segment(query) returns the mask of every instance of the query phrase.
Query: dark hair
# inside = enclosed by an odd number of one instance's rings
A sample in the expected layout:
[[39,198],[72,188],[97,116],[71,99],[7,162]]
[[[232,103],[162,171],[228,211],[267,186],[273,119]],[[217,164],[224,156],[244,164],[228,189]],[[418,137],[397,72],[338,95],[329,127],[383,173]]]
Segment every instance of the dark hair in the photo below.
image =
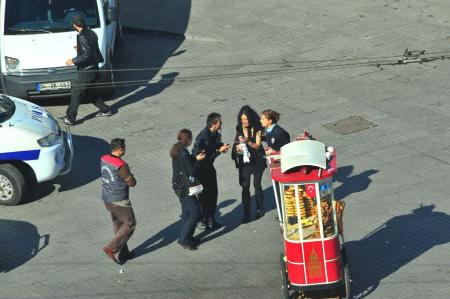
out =
[[125,139],[119,138],[115,138],[113,139],[112,139],[110,144],[112,152],[113,151],[118,150],[118,149],[126,147],[125,146]]
[[76,15],[72,18],[71,22],[72,26],[74,25],[78,25],[76,26],[84,28],[86,25],[86,24],[84,16],[80,15]]
[[214,112],[213,112],[208,115],[206,122],[207,127],[210,128],[215,124],[220,121],[221,121],[221,114]]
[[175,159],[176,158],[177,158],[183,148],[187,146],[190,140],[192,140],[192,134],[191,130],[187,129],[183,129],[178,132],[177,137],[178,142],[174,144],[171,148],[170,153],[171,158]]
[[242,127],[241,118],[242,115],[246,115],[249,123],[249,128],[253,128],[257,131],[263,130],[259,121],[259,117],[255,110],[253,110],[249,105],[245,105],[243,106],[242,106],[238,114],[237,119],[237,124],[236,128],[238,131],[243,128]]
[[272,120],[273,125],[274,124],[277,123],[280,117],[280,113],[277,112],[270,109],[269,109],[262,111],[262,115],[263,115],[268,119]]

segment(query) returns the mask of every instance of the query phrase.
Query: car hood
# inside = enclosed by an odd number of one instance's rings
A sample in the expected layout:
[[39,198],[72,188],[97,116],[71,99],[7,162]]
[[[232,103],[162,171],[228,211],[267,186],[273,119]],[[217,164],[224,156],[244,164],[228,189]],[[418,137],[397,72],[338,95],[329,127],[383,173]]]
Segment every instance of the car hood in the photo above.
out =
[[15,127],[20,128],[31,131],[37,135],[37,136],[44,137],[55,131],[59,130],[58,124],[51,114],[43,108],[30,102],[17,98],[13,97],[9,97],[15,104],[16,109],[14,113],[11,118],[3,123],[3,125],[7,125],[11,127]]
[[[67,60],[76,56],[76,52],[74,48],[77,43],[76,37],[77,33],[75,30],[70,32],[34,34],[12,35],[4,35],[3,54],[6,56],[19,59],[21,68],[25,70],[27,69],[46,68],[66,66],[64,65]],[[94,29],[98,35],[99,29]]]

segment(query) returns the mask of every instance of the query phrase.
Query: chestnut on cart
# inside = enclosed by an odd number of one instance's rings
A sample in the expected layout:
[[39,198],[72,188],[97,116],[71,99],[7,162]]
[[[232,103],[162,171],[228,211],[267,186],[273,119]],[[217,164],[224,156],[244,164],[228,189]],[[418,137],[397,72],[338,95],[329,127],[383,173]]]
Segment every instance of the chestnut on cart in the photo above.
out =
[[284,240],[284,252],[280,257],[283,296],[289,299],[292,293],[311,292],[325,292],[340,298],[350,298],[350,278],[347,258],[345,253],[342,222],[339,211],[343,210],[343,204],[335,201],[333,191],[332,178],[336,171],[336,154],[333,148],[326,148],[325,144],[314,140],[303,140],[291,142],[282,147],[280,152],[268,158],[277,208],[278,216]]

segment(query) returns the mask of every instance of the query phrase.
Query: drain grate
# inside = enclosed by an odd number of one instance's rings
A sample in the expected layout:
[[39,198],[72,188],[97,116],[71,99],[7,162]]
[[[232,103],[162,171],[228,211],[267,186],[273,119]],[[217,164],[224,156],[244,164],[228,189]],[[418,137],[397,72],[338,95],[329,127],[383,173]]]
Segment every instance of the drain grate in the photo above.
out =
[[361,117],[357,116],[352,116],[345,119],[339,120],[335,122],[323,125],[324,127],[333,131],[340,134],[344,135],[364,130],[374,127],[378,126],[377,125]]

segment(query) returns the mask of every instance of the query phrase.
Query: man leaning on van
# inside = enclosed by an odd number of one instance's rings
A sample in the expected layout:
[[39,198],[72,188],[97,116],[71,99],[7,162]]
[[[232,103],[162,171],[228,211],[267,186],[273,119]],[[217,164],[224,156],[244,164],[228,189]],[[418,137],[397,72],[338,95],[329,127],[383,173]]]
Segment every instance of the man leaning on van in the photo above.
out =
[[77,53],[77,57],[66,60],[66,65],[77,65],[77,77],[72,87],[70,103],[63,121],[68,125],[75,125],[78,108],[80,103],[85,97],[93,103],[100,111],[95,116],[108,116],[112,115],[111,108],[104,103],[98,90],[96,85],[100,78],[99,73],[98,64],[104,61],[98,45],[98,38],[95,32],[89,29],[86,25],[84,17],[80,15],[76,15],[72,20],[73,27],[78,32],[76,49]]

